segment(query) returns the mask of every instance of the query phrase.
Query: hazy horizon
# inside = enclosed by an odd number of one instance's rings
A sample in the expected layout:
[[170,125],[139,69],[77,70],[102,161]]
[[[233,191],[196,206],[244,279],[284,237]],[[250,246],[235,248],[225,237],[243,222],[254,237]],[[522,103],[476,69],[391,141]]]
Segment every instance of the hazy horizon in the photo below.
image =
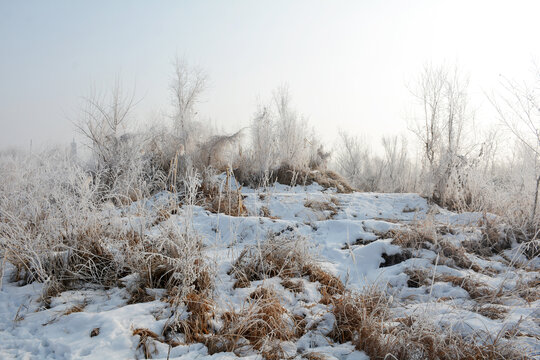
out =
[[178,55],[205,71],[209,79],[208,88],[199,107],[199,115],[230,132],[248,125],[259,99],[265,101],[276,87],[288,83],[295,108],[306,116],[325,142],[331,143],[340,127],[353,134],[366,135],[376,143],[382,135],[404,132],[413,100],[406,86],[417,78],[425,63],[457,63],[464,72],[470,75],[470,93],[480,121],[493,122],[483,92],[492,90],[500,76],[522,80],[530,78],[533,61],[540,55],[540,45],[534,39],[540,31],[540,24],[535,18],[540,11],[540,6],[533,1],[501,2],[429,1],[399,2],[307,1],[157,2],[125,1],[105,2],[35,1],[15,2],[1,1],[0,6],[0,79],[0,97],[1,147],[29,145],[30,139],[35,143],[68,143],[75,135],[72,121],[77,119],[82,98],[93,89],[104,94],[113,86],[116,76],[121,79],[126,90],[136,89],[136,97],[141,100],[134,115],[139,122],[150,121],[168,113],[170,104],[169,85],[172,74],[171,61]]

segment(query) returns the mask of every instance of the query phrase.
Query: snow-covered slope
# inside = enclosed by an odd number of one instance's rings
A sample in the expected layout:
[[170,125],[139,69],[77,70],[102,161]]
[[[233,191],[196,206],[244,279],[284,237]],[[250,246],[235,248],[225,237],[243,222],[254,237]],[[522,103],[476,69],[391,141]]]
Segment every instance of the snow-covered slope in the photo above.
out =
[[[261,285],[274,289],[288,312],[302,316],[307,330],[298,339],[281,343],[283,357],[303,358],[344,359],[368,359],[367,355],[348,342],[340,343],[332,341],[328,335],[337,321],[321,299],[318,283],[302,277],[303,290],[297,293],[284,287],[279,276],[253,281],[248,287],[234,288],[236,279],[229,273],[234,262],[245,247],[262,243],[271,234],[307,237],[321,268],[339,277],[349,290],[361,292],[376,286],[390,296],[389,310],[396,319],[411,316],[463,335],[483,333],[487,339],[511,337],[511,341],[531,357],[540,353],[540,302],[538,295],[540,260],[519,255],[517,244],[500,255],[483,257],[468,251],[459,254],[462,261],[445,252],[439,245],[440,240],[461,250],[465,241],[479,241],[481,234],[479,228],[483,215],[476,213],[456,214],[430,205],[417,194],[387,194],[365,193],[339,194],[315,185],[293,188],[277,185],[265,190],[243,189],[248,216],[238,217],[212,213],[200,207],[194,207],[192,221],[194,229],[204,239],[205,251],[217,270],[213,299],[214,327],[222,326],[220,314],[243,307],[251,293]],[[149,293],[156,294],[156,300],[144,303],[128,304],[130,296],[126,288],[101,288],[89,285],[81,289],[60,293],[46,309],[40,300],[42,285],[37,283],[22,286],[9,280],[13,270],[10,264],[5,264],[2,287],[0,293],[0,359],[122,359],[144,357],[144,348],[140,346],[141,335],[134,335],[135,329],[147,329],[160,336],[172,310],[167,302],[160,300],[162,292],[148,289]],[[260,358],[259,352],[247,349],[241,352],[219,352],[209,356],[208,347],[200,343],[185,344],[180,333],[174,348],[162,341],[150,339],[152,357],[176,359],[227,359],[241,356],[251,359]],[[434,244],[407,248],[394,240],[396,233],[421,226],[436,231]],[[184,225],[180,212],[165,220],[178,226]],[[485,296],[478,296],[473,290],[479,287],[486,288]],[[141,220],[134,217],[127,223],[134,224]],[[157,224],[152,231],[160,231]]]

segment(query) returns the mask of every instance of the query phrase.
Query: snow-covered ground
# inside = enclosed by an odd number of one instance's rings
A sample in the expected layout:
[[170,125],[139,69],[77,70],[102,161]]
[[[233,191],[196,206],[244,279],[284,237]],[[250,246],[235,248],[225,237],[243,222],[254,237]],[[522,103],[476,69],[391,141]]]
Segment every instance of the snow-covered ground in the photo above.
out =
[[[340,278],[347,288],[361,292],[367,287],[376,286],[387,292],[391,298],[391,310],[396,318],[410,315],[423,318],[462,334],[483,332],[487,338],[503,337],[509,331],[516,335],[512,338],[529,357],[540,356],[540,300],[533,296],[526,299],[517,292],[522,284],[538,284],[540,265],[538,258],[530,260],[516,255],[517,243],[502,256],[480,257],[469,252],[464,255],[475,266],[467,268],[441,262],[438,252],[425,248],[406,250],[392,242],[389,231],[427,222],[436,227],[452,229],[439,237],[459,247],[463,241],[478,241],[480,234],[478,226],[483,214],[474,213],[456,214],[430,205],[417,194],[387,194],[365,193],[338,194],[331,190],[324,190],[316,184],[306,187],[290,187],[279,185],[263,190],[243,189],[244,203],[248,210],[248,216],[238,217],[212,213],[195,206],[192,220],[194,228],[204,240],[206,253],[217,268],[214,296],[216,314],[242,307],[249,294],[261,284],[274,289],[282,296],[281,301],[291,313],[304,315],[309,330],[295,342],[284,344],[284,353],[291,358],[299,358],[313,351],[328,359],[369,359],[364,353],[356,350],[351,343],[337,344],[326,337],[335,321],[320,300],[318,285],[303,277],[304,290],[299,294],[284,289],[278,277],[252,282],[248,288],[233,288],[235,278],[228,273],[234,261],[245,247],[262,241],[270,234],[298,234],[308,238],[322,267]],[[160,301],[160,290],[154,290],[156,301],[128,305],[129,294],[126,288],[102,288],[90,285],[79,290],[64,292],[52,299],[50,306],[45,307],[40,300],[42,285],[37,283],[21,286],[10,281],[12,270],[11,264],[5,264],[0,299],[0,359],[124,359],[144,357],[135,329],[144,328],[160,335],[172,311],[168,302]],[[231,359],[240,355],[249,359],[261,358],[256,352],[209,354],[204,344],[182,344],[172,347],[160,341],[152,341],[152,358],[189,359]],[[464,287],[448,280],[453,277],[473,280],[492,290],[502,289],[495,300],[479,302]],[[427,274],[428,282],[413,284],[409,276],[414,270]],[[497,307],[502,315],[493,317],[481,309],[488,306]],[[182,213],[170,216],[166,221],[183,226]],[[130,222],[136,224],[139,220],[134,215]]]

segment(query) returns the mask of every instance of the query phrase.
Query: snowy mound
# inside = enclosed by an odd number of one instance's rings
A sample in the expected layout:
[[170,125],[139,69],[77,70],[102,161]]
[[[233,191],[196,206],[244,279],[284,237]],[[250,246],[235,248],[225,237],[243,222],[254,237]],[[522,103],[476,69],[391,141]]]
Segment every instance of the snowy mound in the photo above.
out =
[[174,359],[288,358],[295,359],[367,359],[385,351],[401,356],[425,358],[426,342],[413,336],[438,333],[440,344],[459,350],[460,344],[472,343],[486,355],[506,347],[531,357],[540,353],[540,315],[539,278],[540,262],[537,257],[528,258],[519,242],[510,243],[496,253],[482,245],[489,216],[477,213],[453,213],[429,204],[417,194],[337,193],[314,184],[306,187],[273,186],[264,190],[242,189],[245,217],[212,212],[200,206],[184,206],[150,223],[140,213],[141,207],[147,212],[157,212],[170,202],[170,194],[163,193],[145,202],[109,210],[125,226],[136,230],[147,224],[146,232],[154,235],[173,227],[193,230],[202,241],[204,257],[211,263],[213,288],[206,296],[189,294],[182,302],[174,303],[164,289],[145,288],[142,298],[134,300],[133,286],[142,274],[128,274],[112,287],[84,284],[75,290],[59,291],[44,305],[42,283],[16,281],[16,270],[10,263],[5,263],[0,294],[0,358],[41,359],[167,358]]

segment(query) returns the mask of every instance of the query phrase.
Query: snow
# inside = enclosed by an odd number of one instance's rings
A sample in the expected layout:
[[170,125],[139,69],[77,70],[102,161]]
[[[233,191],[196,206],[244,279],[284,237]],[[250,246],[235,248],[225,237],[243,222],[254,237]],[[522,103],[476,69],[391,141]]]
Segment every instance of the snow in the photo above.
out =
[[[314,184],[306,187],[272,186],[265,190],[242,189],[249,216],[239,217],[210,213],[200,206],[193,209],[192,226],[204,240],[207,254],[216,265],[216,311],[239,307],[252,290],[263,284],[283,292],[285,306],[294,314],[305,314],[308,328],[315,327],[296,341],[281,344],[283,351],[292,358],[311,352],[325,355],[327,359],[360,360],[368,359],[367,355],[354,349],[350,343],[334,345],[326,336],[333,326],[335,318],[318,302],[321,296],[316,284],[302,279],[306,291],[300,294],[285,291],[278,278],[255,281],[246,289],[233,289],[234,278],[227,273],[236,257],[245,246],[262,241],[268,233],[298,233],[309,238],[323,268],[336,275],[351,289],[361,291],[367,286],[375,285],[393,292],[396,314],[422,314],[436,323],[448,326],[464,335],[479,330],[494,335],[513,326],[532,335],[523,338],[523,347],[540,354],[538,338],[540,334],[540,301],[529,304],[525,300],[501,299],[501,305],[509,310],[504,320],[493,320],[472,311],[474,303],[466,290],[447,282],[434,282],[430,286],[408,287],[406,270],[423,269],[431,273],[470,277],[473,271],[434,264],[437,254],[425,248],[414,252],[412,257],[391,266],[381,267],[385,262],[384,256],[400,254],[403,250],[388,238],[380,238],[381,234],[430,217],[439,224],[473,228],[482,217],[477,213],[457,214],[429,205],[425,199],[415,194],[388,194],[366,193],[338,194]],[[159,289],[149,290],[157,300],[136,304],[128,304],[130,284],[137,279],[135,273],[121,280],[125,287],[105,289],[93,286],[64,292],[53,298],[48,309],[39,301],[44,285],[36,283],[22,285],[9,281],[14,269],[6,263],[0,297],[0,357],[4,359],[94,359],[143,357],[137,346],[139,338],[132,335],[135,328],[146,328],[160,335],[171,312],[169,304],[158,299],[164,294]],[[511,289],[521,280],[533,280],[538,273],[510,269],[506,263],[495,257],[489,259],[474,257],[474,261],[482,268],[491,268],[499,272],[493,276],[477,273],[476,278],[494,289],[502,286]],[[210,356],[204,344],[180,345],[170,349],[165,343],[155,342],[155,358],[186,359],[230,359],[238,357],[232,353],[218,353]],[[135,203],[124,209],[108,209],[109,217],[122,216],[123,221],[136,227],[139,221],[146,221],[142,215],[154,212],[171,201],[171,194],[161,193],[143,202]],[[321,212],[305,206],[307,200],[336,204],[337,214]],[[464,232],[444,237],[459,243],[473,234]],[[184,214],[180,212],[167,221],[184,227]],[[508,258],[522,261],[514,248],[507,251]],[[273,218],[260,217],[262,205],[268,209]],[[244,354],[246,359],[259,359],[259,355],[253,352]],[[65,313],[76,305],[82,307],[82,311]],[[96,327],[100,330],[98,336],[89,336]]]

